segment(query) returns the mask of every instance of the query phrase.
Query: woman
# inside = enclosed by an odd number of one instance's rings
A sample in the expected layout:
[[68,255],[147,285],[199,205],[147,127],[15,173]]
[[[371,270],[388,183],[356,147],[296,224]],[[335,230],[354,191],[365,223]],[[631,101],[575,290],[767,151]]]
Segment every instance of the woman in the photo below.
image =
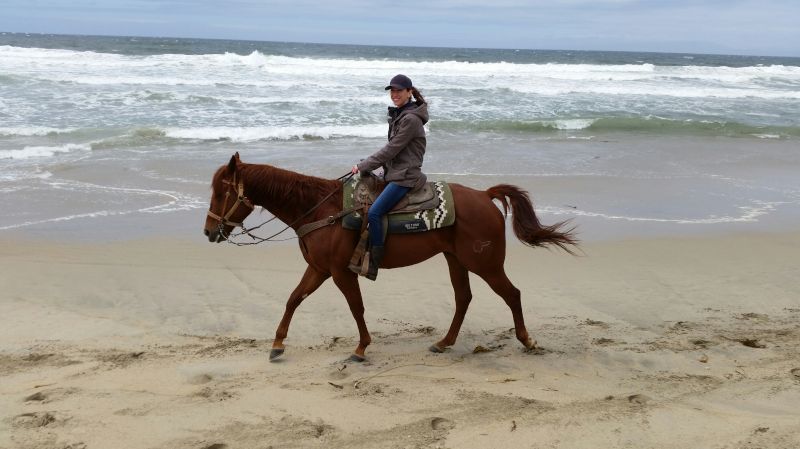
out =
[[389,107],[388,116],[389,127],[387,144],[381,149],[352,167],[352,173],[368,172],[380,167],[384,168],[384,178],[387,183],[384,189],[371,206],[368,213],[369,233],[369,268],[366,277],[372,280],[376,279],[378,268],[384,253],[383,228],[382,219],[409,191],[422,187],[425,183],[427,178],[421,170],[426,144],[424,125],[428,120],[427,104],[421,94],[413,85],[411,79],[404,75],[399,74],[392,78],[385,90],[390,90],[390,97],[395,107]]

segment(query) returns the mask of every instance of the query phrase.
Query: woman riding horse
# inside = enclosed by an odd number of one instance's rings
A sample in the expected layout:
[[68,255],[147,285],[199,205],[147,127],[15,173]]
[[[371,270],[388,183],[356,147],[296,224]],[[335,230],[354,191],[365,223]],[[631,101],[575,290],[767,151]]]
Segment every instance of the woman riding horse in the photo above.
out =
[[[387,144],[381,149],[352,167],[352,173],[369,172],[380,167],[384,169],[385,188],[370,207],[368,213],[369,248],[368,253],[369,267],[365,277],[371,280],[376,279],[379,266],[384,254],[384,237],[382,219],[409,191],[422,187],[426,181],[426,176],[421,171],[426,145],[424,125],[428,120],[427,104],[417,88],[413,86],[411,79],[404,75],[399,74],[392,78],[385,90],[390,91],[390,97],[396,107],[389,107],[388,115],[389,127]],[[355,272],[359,273],[358,268],[350,268]],[[410,101],[413,95],[415,102]]]

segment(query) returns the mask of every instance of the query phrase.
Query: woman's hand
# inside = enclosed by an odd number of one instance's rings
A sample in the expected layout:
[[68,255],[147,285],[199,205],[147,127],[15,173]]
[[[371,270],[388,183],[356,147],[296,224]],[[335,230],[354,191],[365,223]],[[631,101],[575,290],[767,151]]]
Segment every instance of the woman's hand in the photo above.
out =
[[351,169],[351,174],[358,174],[359,172],[358,166],[357,165],[353,165],[353,167]]

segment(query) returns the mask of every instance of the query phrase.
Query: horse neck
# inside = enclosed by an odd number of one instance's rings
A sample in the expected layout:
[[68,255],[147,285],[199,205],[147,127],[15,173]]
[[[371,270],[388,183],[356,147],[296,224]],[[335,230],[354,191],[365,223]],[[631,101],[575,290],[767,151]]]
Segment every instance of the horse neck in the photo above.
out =
[[320,212],[328,209],[323,205],[306,217],[302,217],[320,203],[328,195],[335,190],[338,185],[337,181],[333,181],[309,176],[267,165],[248,164],[242,167],[242,179],[244,183],[245,193],[254,205],[263,207],[282,221],[288,224],[297,222],[295,228],[313,220]]

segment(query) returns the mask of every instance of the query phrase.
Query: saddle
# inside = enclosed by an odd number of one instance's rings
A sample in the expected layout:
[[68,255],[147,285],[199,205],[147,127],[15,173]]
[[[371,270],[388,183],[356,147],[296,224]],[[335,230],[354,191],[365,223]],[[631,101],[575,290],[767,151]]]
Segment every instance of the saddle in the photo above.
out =
[[[429,182],[424,184],[421,188],[415,189],[407,193],[387,214],[397,214],[415,212],[422,210],[434,209],[439,206],[441,200],[436,194],[435,186],[433,182]],[[379,182],[377,178],[371,175],[361,178],[356,185],[353,195],[354,202],[354,206],[360,206],[367,207],[373,204],[384,188],[385,183]]]
[[[455,221],[455,207],[450,186],[444,182],[428,182],[419,188],[412,190],[401,199],[383,219],[384,238],[388,234],[416,233],[451,226]],[[369,270],[367,218],[367,211],[382,191],[386,184],[370,174],[364,177],[356,176],[346,183],[343,190],[343,211],[353,211],[343,217],[342,224],[345,229],[361,231],[360,238],[352,256],[349,267],[352,271],[365,275]]]
[[[438,181],[427,183],[417,189],[413,190],[402,199],[398,203],[385,217],[386,223],[383,231],[389,234],[421,232],[436,229],[453,225],[455,221],[455,212],[454,203],[450,187],[446,182]],[[355,176],[344,185],[343,192],[343,210],[354,210],[343,217],[342,224],[346,229],[363,231],[366,224],[366,212],[382,190],[385,184],[370,174],[369,176]]]

